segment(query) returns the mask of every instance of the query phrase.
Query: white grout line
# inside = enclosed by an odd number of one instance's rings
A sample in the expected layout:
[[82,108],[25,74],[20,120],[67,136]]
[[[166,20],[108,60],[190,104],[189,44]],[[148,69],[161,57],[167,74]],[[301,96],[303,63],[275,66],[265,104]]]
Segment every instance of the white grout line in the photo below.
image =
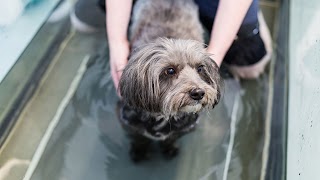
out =
[[30,180],[34,172],[35,168],[36,168],[47,145],[50,139],[55,128],[59,122],[60,119],[63,113],[69,102],[73,96],[85,72],[87,63],[90,57],[89,55],[88,55],[84,57],[76,75],[73,80],[65,96],[61,102],[59,106],[55,115],[49,125],[33,157],[31,161],[28,169],[23,179],[24,180]]
[[240,92],[238,92],[235,96],[235,101],[233,107],[231,116],[230,131],[230,139],[226,156],[225,168],[224,169],[223,176],[223,180],[227,180],[228,172],[230,165],[232,153],[233,148],[234,144],[235,135],[236,131],[236,126],[237,116],[240,100]]

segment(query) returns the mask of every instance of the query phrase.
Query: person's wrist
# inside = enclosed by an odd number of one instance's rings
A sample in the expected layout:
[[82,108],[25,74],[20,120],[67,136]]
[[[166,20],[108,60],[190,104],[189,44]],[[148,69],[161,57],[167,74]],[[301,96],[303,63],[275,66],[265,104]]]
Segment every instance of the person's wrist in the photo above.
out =
[[212,47],[208,46],[207,51],[210,55],[210,58],[214,60],[219,67],[221,66],[224,56],[224,53],[223,53],[217,49]]
[[116,55],[115,56],[123,55],[124,52],[127,56],[127,52],[128,54],[130,49],[129,41],[127,40],[119,40],[115,41],[109,41],[109,44],[110,56]]
[[110,48],[114,48],[125,47],[129,47],[129,41],[126,39],[119,39],[113,38],[115,39],[109,39],[108,41]]

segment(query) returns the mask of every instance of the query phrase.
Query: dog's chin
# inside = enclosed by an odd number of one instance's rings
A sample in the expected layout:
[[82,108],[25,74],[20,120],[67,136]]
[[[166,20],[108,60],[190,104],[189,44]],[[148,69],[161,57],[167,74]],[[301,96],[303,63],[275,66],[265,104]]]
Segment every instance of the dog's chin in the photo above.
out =
[[196,104],[192,105],[188,105],[184,106],[179,109],[180,112],[189,113],[196,113],[200,112],[203,108],[202,104]]

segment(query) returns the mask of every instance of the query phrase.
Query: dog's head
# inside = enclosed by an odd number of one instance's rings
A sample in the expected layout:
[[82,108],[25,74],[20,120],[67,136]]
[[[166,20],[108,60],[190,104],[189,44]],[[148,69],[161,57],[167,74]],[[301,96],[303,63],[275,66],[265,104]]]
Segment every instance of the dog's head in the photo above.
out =
[[120,92],[124,100],[131,106],[151,112],[158,112],[167,115],[173,115],[182,112],[198,112],[204,108],[213,108],[218,102],[220,98],[220,83],[221,79],[218,70],[219,69],[215,62],[208,56],[202,43],[191,40],[182,40],[161,38],[152,43],[144,45],[134,50],[125,69],[124,70],[119,84]]

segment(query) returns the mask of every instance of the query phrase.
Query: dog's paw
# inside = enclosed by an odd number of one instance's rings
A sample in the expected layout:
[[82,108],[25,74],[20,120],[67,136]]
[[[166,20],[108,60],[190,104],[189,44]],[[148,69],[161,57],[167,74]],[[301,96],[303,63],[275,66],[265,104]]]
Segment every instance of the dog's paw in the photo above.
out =
[[131,148],[129,152],[131,160],[135,163],[138,163],[142,161],[147,160],[150,158],[150,152],[148,150],[144,150],[140,149]]
[[179,148],[174,144],[173,144],[169,146],[162,147],[162,152],[164,156],[168,159],[171,159],[178,155],[179,151]]

